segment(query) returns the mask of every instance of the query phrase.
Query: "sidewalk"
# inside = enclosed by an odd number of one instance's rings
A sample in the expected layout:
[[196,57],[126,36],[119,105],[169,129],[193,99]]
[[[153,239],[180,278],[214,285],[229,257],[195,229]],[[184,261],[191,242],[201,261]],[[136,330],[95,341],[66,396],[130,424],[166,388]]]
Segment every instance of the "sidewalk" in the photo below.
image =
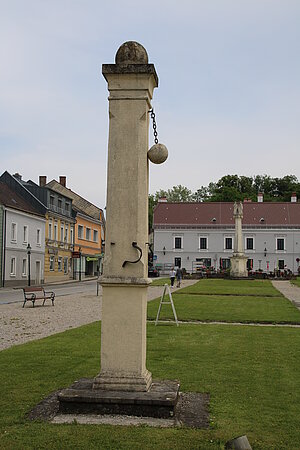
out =
[[300,310],[300,289],[298,286],[294,285],[289,281],[279,281],[273,280],[272,283],[275,288],[280,292],[289,300]]

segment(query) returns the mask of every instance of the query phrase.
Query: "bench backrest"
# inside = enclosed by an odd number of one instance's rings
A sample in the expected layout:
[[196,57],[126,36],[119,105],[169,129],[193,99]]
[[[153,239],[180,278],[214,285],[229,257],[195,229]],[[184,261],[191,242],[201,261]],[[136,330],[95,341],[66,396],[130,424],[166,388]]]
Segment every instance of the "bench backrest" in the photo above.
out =
[[39,292],[44,291],[44,288],[43,287],[39,287],[35,286],[33,287],[27,287],[23,288],[23,291],[27,293],[28,292]]

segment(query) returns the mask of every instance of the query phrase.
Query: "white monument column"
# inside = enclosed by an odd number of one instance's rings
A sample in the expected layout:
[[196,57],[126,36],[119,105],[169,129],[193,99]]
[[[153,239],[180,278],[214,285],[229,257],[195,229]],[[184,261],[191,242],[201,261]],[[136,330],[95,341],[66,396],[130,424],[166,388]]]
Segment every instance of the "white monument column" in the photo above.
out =
[[242,228],[243,210],[243,206],[242,202],[234,202],[234,211],[233,216],[235,219],[235,233],[234,250],[233,255],[231,258],[231,268],[230,273],[232,277],[248,277],[247,264],[247,256],[245,256],[244,251],[243,239]]
[[137,42],[125,42],[116,53],[115,64],[103,64],[102,72],[108,84],[109,96],[109,126],[106,225],[106,237],[104,271],[100,280],[103,290],[101,336],[101,371],[94,381],[93,388],[98,389],[127,391],[148,391],[152,381],[151,373],[146,369],[146,334],[147,288],[151,281],[148,278],[148,162],[147,152],[149,147],[149,113],[154,88],[158,86],[158,80],[154,65],[148,63],[147,51]]

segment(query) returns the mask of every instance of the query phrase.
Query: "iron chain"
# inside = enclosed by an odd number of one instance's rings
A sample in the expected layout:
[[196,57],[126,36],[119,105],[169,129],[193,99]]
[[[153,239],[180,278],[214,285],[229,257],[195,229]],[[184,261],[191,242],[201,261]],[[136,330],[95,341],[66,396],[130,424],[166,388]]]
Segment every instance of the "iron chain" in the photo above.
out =
[[149,111],[153,124],[153,128],[154,140],[155,144],[158,144],[158,138],[157,127],[155,118],[155,114],[153,108]]

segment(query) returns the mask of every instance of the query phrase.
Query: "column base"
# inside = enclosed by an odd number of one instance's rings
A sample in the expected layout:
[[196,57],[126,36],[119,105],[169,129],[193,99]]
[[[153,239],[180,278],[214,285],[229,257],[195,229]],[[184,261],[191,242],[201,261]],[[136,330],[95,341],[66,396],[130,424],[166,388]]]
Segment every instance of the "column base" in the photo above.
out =
[[154,380],[148,392],[129,392],[110,390],[94,389],[92,386],[95,380],[83,379],[76,382],[68,388],[58,392],[59,412],[63,414],[111,414],[137,416],[166,418],[173,417],[175,412],[175,408],[179,397],[179,382],[174,380]]
[[100,389],[110,391],[140,392],[147,392],[150,388],[152,381],[152,374],[148,370],[141,376],[117,376],[114,374],[99,374],[94,380],[93,385],[93,389]]
[[231,277],[236,278],[243,278],[248,277],[247,263],[248,257],[244,255],[234,255],[234,256],[230,258],[231,264],[231,268],[230,273]]

